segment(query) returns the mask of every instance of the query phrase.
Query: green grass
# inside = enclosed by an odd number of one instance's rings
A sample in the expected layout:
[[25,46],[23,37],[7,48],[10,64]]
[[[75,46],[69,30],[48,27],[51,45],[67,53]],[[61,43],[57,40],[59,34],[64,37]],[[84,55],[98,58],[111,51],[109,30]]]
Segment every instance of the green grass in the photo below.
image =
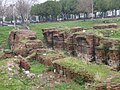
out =
[[23,84],[24,80],[22,83],[20,77],[17,75],[16,74],[14,75],[13,76],[8,73],[7,66],[7,62],[9,62],[13,60],[13,58],[10,59],[8,59],[0,60],[0,81],[3,81],[1,82],[0,83],[0,90],[14,90],[18,89],[18,88],[22,90],[22,89],[27,90],[27,87],[29,90],[29,87],[25,85],[24,86],[24,82]]
[[[25,76],[21,73],[20,73],[17,75],[9,75],[9,74],[6,68],[2,68],[2,67],[7,65],[7,63],[12,61],[15,59],[13,58],[9,58],[11,59],[6,59],[0,60],[0,80],[3,82],[0,82],[0,90],[32,90],[30,89],[36,87],[36,85],[40,85],[43,81],[37,77],[33,79],[29,79],[25,77],[22,76]],[[66,83],[55,84],[55,86],[51,88],[51,87],[46,86],[44,89],[45,90],[91,90],[89,89],[85,89],[85,85],[83,85],[81,86],[71,81]],[[44,65],[41,64],[36,61],[32,60],[30,60],[31,70],[30,70],[31,72],[36,74],[37,75],[41,74],[45,69],[46,69]]]
[[77,72],[86,71],[90,74],[94,75],[95,80],[98,81],[102,82],[105,81],[108,76],[113,73],[120,76],[120,73],[114,72],[116,71],[111,71],[109,66],[103,65],[102,64],[100,65],[89,63],[87,64],[84,60],[84,62],[81,60],[71,57],[68,57],[66,58],[54,61],[54,63],[57,63],[64,66],[68,67],[73,70]]
[[[9,63],[11,62],[15,59],[13,58],[9,58],[11,59],[4,59],[0,60],[0,82],[1,80],[0,85],[0,90],[31,90],[31,88],[33,88],[39,81],[38,77],[36,77],[32,79],[30,79],[26,77],[25,76],[22,72],[18,74],[13,73],[13,75],[8,72],[7,65],[8,61]],[[45,70],[45,66],[41,64],[36,61],[32,61],[30,62],[31,66],[31,72],[36,74],[40,74]],[[16,69],[16,68],[14,68],[12,72],[17,70]]]
[[[96,24],[101,24],[96,22],[97,21],[86,20],[85,22],[83,21],[77,20],[79,21],[71,21],[57,22],[52,22],[44,23],[34,24],[30,24],[30,26],[31,30],[35,31],[37,34],[38,38],[42,40],[43,38],[42,29],[47,28],[64,28],[79,27],[88,28],[92,27]],[[120,38],[120,28],[116,29],[103,29],[89,30],[86,32],[91,32],[95,33],[99,35],[101,35],[100,32],[109,32],[113,31],[113,35],[112,33],[111,38]],[[102,19],[105,20],[118,19],[120,18],[104,18],[106,19]],[[117,23],[118,24],[120,24],[119,20]]]
[[1,46],[5,48],[9,46],[5,46],[8,45],[5,43],[8,43],[8,39],[9,33],[12,29],[13,31],[13,27],[4,26],[0,26],[0,45],[3,45]]
[[52,87],[46,87],[45,90],[89,90],[84,88],[86,87],[78,85],[72,82],[67,82],[69,83],[64,83],[56,85],[55,86],[55,87],[50,88]]
[[77,27],[82,27],[86,28],[91,27],[95,24],[95,22],[90,20],[86,20],[85,22],[83,21],[77,20],[79,21],[71,21],[57,22],[52,22],[44,23],[34,24],[30,24],[30,29],[36,32],[39,39],[43,39],[42,30],[42,29],[47,28],[54,28],[52,27],[59,28],[64,28]]
[[44,70],[45,72],[45,66],[44,65],[39,63],[38,61],[34,60],[30,62],[31,67],[30,71],[33,73],[37,73],[35,74],[42,73]]
[[[54,28],[52,27],[61,28],[65,28],[76,27],[80,27],[87,28],[91,27],[95,24],[97,24],[95,21],[87,20],[85,22],[81,20],[76,20],[78,21],[70,21],[56,22],[51,22],[43,23],[35,24],[31,24],[29,25],[31,30],[35,31],[36,32],[39,39],[43,39],[42,29],[47,28]],[[4,27],[0,26],[0,45],[5,48],[9,46],[6,46],[8,42],[8,36],[10,31],[13,30],[13,27],[3,26]],[[120,36],[120,29],[118,29],[118,32],[114,35],[111,37],[119,38]],[[120,23],[119,21],[118,23]]]
[[108,38],[120,38],[120,28],[115,29],[113,28],[109,29],[98,29],[92,30],[88,30],[85,32],[90,32],[94,33],[99,36],[104,36],[104,34],[109,34],[111,36]]

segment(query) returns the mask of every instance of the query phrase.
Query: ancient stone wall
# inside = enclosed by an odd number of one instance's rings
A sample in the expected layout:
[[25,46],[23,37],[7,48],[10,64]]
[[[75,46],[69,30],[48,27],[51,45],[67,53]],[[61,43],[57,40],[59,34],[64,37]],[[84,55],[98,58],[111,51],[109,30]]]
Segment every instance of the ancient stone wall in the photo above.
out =
[[102,84],[96,85],[96,90],[120,90],[120,83],[105,83],[107,84]]
[[[120,64],[119,66],[120,56],[120,40],[118,39],[113,39],[101,37],[94,35],[96,34],[83,32],[75,33],[78,31],[82,31],[83,29],[78,28],[78,30],[77,31],[75,27],[75,30],[69,30],[69,34],[66,30],[55,29],[51,30],[53,29],[47,29],[47,33],[46,30],[43,30],[44,36],[46,39],[47,43],[51,43],[52,44],[48,46],[51,47],[54,49],[64,50],[71,54],[75,56],[77,56],[84,59],[84,60],[91,61],[96,61],[96,63],[104,63],[109,65],[115,68],[119,68]],[[49,35],[50,33],[51,35],[51,36]]]
[[98,24],[93,27],[95,29],[99,29],[112,28],[117,28],[119,26],[115,23],[111,24]]
[[43,44],[42,45],[42,41],[37,39],[36,34],[36,33],[29,30],[17,30],[15,31],[11,31],[9,35],[9,41],[11,49],[14,53],[15,55],[19,55],[19,54],[23,56],[27,56],[30,52],[31,51],[34,49],[36,49],[41,48]]

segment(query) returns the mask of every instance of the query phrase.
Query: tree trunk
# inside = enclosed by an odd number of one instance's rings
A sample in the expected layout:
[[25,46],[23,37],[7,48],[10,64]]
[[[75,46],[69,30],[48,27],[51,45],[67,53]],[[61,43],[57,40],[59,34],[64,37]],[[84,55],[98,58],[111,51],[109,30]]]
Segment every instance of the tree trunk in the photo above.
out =
[[106,18],[106,12],[103,12],[103,17]]
[[66,18],[67,16],[67,21],[69,19],[69,15],[67,13]]
[[3,18],[2,20],[2,27],[3,25]]
[[115,8],[115,18],[117,15],[117,10]]
[[72,13],[71,15],[72,21],[74,18],[73,14]]
[[103,11],[101,16],[102,16],[103,19],[104,17],[104,13]]
[[24,24],[24,18],[22,14],[21,13],[22,24]]
[[62,20],[65,20],[65,14],[63,12],[62,16]]
[[45,21],[48,21],[48,16],[46,14],[45,19]]
[[40,23],[41,19],[41,16],[37,16],[40,18],[38,18]]
[[96,12],[94,13],[95,15],[95,19],[97,17]]
[[13,24],[12,20],[11,19],[10,23]]
[[79,19],[81,19],[80,12],[79,14]]
[[114,15],[114,11],[112,9],[112,18]]
[[63,21],[66,20],[66,14],[64,12],[63,17]]
[[71,15],[69,14],[68,13],[68,18],[71,19]]
[[86,19],[88,19],[88,13],[86,11],[85,15],[86,13]]
[[76,13],[75,15],[75,21],[77,18]]
[[86,15],[84,12],[84,22],[86,18],[85,14]]

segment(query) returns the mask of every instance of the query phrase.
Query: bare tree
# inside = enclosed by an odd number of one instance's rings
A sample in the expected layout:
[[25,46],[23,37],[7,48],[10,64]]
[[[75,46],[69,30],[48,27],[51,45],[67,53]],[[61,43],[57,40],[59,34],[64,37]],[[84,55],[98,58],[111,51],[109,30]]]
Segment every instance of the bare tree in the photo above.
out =
[[22,23],[24,23],[26,19],[27,22],[30,12],[31,8],[31,6],[38,0],[17,0],[16,4],[16,8],[17,14],[21,17],[22,21]]
[[2,26],[3,24],[3,18],[5,14],[6,10],[6,8],[7,0],[0,0],[0,17],[2,20]]
[[[10,4],[10,5],[6,7],[6,11],[5,14],[6,20],[11,21],[11,24],[14,23],[12,21],[16,19],[14,18],[15,16],[14,9],[14,5]],[[15,22],[16,21],[14,21],[14,22]]]

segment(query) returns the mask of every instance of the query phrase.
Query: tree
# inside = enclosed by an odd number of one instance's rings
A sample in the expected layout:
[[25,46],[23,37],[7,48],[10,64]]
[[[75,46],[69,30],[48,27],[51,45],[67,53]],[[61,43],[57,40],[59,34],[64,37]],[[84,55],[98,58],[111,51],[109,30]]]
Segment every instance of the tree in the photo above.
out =
[[95,0],[95,5],[94,6],[96,10],[96,11],[101,12],[101,16],[104,17],[106,16],[106,12],[107,12],[109,8],[108,3],[109,0]]
[[[44,13],[46,17],[46,20],[49,16],[49,19],[53,20],[51,21],[56,21],[57,20],[57,16],[60,15],[61,11],[61,7],[59,3],[60,2],[54,1],[48,1],[44,3]],[[47,18],[47,16],[48,16],[48,17]]]
[[1,18],[2,22],[2,26],[3,24],[3,18],[5,14],[6,10],[6,6],[7,0],[0,0],[0,16],[2,19]]
[[60,3],[62,7],[62,12],[61,10],[63,20],[69,19],[71,13],[72,14],[78,14],[77,8],[76,7],[78,3],[78,1],[76,0],[60,0]]
[[17,0],[16,5],[16,10],[19,16],[21,16],[22,22],[23,24],[25,21],[26,20],[27,21],[30,14],[31,7],[36,0]]
[[31,15],[40,15],[41,11],[41,7],[40,9],[41,5],[42,4],[36,4],[32,6],[31,11]]
[[10,21],[11,21],[12,24],[12,22],[14,13],[13,12],[13,6],[11,5],[7,7],[6,8],[5,16],[6,16],[5,20]]
[[42,19],[47,21],[51,20],[54,21],[57,17],[57,16],[61,15],[60,16],[63,20],[67,20],[72,18],[73,19],[76,19],[76,16],[78,16],[78,14],[80,19],[80,13],[84,13],[84,21],[87,17],[88,18],[89,13],[92,13],[92,7],[94,4],[94,13],[96,17],[96,12],[100,12],[101,16],[101,17],[105,17],[107,16],[107,12],[108,10],[115,11],[119,9],[120,7],[120,0],[61,0],[57,1],[49,0],[44,3],[40,4],[36,4],[33,6],[32,7],[31,14],[34,15],[38,15],[40,18],[40,20],[42,16]]
[[[113,12],[115,10],[115,16],[116,16],[116,10],[118,10],[120,8],[120,0],[108,0],[108,8],[110,10]],[[112,14],[114,14],[112,13]],[[114,16],[112,15],[112,16]]]
[[54,1],[46,1],[46,2],[41,4],[37,4],[33,6],[32,5],[31,14],[34,15],[38,15],[40,18],[42,15],[42,18],[45,17],[45,20],[48,21],[50,20],[55,21],[57,20],[57,16],[60,15],[61,11],[61,7],[59,3],[60,2]]
[[92,11],[92,0],[78,0],[78,4],[77,9],[78,11],[84,13],[84,21],[85,19],[86,18],[88,17],[88,13],[91,13]]

